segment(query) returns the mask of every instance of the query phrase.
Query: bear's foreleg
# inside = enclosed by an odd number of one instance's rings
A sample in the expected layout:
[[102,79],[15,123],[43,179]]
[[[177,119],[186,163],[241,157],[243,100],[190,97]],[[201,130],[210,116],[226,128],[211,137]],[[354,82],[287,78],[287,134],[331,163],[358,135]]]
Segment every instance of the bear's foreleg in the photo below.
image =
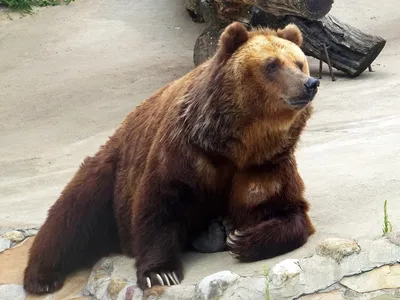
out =
[[144,290],[155,285],[178,285],[183,278],[183,269],[180,257],[181,251],[188,241],[188,233],[190,224],[193,220],[195,215],[195,210],[193,209],[194,195],[190,187],[180,181],[170,181],[166,182],[162,180],[158,181],[154,178],[142,187],[142,193],[133,208],[133,246],[136,259],[137,277],[137,281],[140,288]]
[[240,231],[235,231],[228,236],[227,241],[228,249],[234,257],[242,261],[253,261],[265,259],[284,254],[302,246],[315,231],[308,215],[309,205],[303,195],[305,189],[303,181],[297,169],[294,158],[271,168],[267,168],[251,172],[245,171],[237,174],[234,179],[232,194],[230,202],[230,216],[233,220],[234,227]]
[[309,236],[314,232],[309,218],[305,209],[301,205],[295,206],[289,207],[282,215],[268,219],[257,224],[239,231],[235,231],[228,236],[227,243],[228,247],[233,257],[241,261],[248,262],[270,258],[281,255],[294,250],[304,245],[307,241]]

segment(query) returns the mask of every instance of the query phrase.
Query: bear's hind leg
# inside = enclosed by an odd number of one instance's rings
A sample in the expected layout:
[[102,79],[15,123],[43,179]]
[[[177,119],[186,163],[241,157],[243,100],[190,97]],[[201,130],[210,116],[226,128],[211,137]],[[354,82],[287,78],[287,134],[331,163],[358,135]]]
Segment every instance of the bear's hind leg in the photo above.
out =
[[35,237],[29,255],[29,260],[24,275],[24,290],[30,294],[44,294],[54,292],[62,287],[65,277],[70,273],[78,269],[89,266],[102,256],[119,249],[117,231],[112,210],[112,204],[115,168],[116,164],[115,157],[110,151],[102,149],[95,156],[86,159],[72,179],[64,189],[60,197],[50,209],[46,220]]

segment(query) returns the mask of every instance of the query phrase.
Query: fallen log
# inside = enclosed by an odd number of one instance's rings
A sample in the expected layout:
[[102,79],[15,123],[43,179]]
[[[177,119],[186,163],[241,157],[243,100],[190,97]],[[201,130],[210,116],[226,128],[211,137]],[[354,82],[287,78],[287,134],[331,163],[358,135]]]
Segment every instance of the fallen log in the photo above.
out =
[[244,2],[252,5],[264,11],[276,16],[291,15],[300,17],[311,20],[316,20],[321,18],[327,14],[331,9],[334,0],[267,0],[247,0],[237,2]]
[[196,66],[213,55],[215,53],[218,39],[224,28],[233,21],[240,21],[248,25],[252,17],[255,7],[268,12],[275,16],[283,16],[290,14],[309,19],[317,19],[329,12],[332,6],[333,0],[185,0],[185,7],[194,22],[204,22],[208,25],[196,41],[194,49],[193,59]]
[[[322,67],[322,61],[328,64],[333,81],[334,79],[332,67],[354,77],[358,76],[367,69],[380,53],[386,44],[386,40],[380,37],[367,34],[352,26],[341,21],[329,14],[324,16],[318,20],[311,20],[296,16],[277,16],[264,11],[256,7],[252,7],[250,12],[247,16],[243,11],[239,12],[237,8],[235,14],[231,13],[236,19],[242,22],[250,28],[252,26],[265,26],[273,28],[282,28],[289,23],[294,23],[299,27],[303,34],[303,42],[302,49],[306,55],[314,57],[320,60],[320,70]],[[207,24],[206,28],[196,41],[194,48],[193,61],[196,66],[212,56],[216,51],[218,39],[224,28],[233,20],[221,19],[221,14],[215,10],[215,2],[207,1],[200,1],[199,8]]]
[[193,61],[195,66],[200,64],[214,55],[217,49],[218,41],[220,35],[225,27],[226,26],[220,26],[220,24],[213,24],[206,28],[200,35],[197,39],[194,46],[193,57]]
[[[282,28],[290,23],[294,23],[301,29],[303,36],[303,42],[302,49],[306,55],[320,59],[333,67],[353,77],[358,76],[367,69],[380,53],[386,44],[386,40],[380,37],[364,33],[358,29],[348,24],[342,22],[333,16],[329,14],[318,20],[309,20],[294,16],[277,17],[260,10],[254,10],[250,23],[253,26],[268,26],[274,28]],[[328,56],[324,54],[327,52]]]
[[292,15],[301,17],[312,20],[318,19],[326,15],[331,9],[334,0],[185,0],[185,7],[194,21],[197,22],[204,22],[206,18],[203,17],[201,6],[203,4],[212,5],[218,19],[222,22],[228,23],[238,20],[251,13],[251,7],[257,7],[262,10],[276,16]]

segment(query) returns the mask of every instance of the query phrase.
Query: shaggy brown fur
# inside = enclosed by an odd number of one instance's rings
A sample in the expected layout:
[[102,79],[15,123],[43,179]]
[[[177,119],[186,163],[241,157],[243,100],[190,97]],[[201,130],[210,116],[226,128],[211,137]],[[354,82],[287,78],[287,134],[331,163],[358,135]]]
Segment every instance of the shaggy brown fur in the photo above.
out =
[[145,290],[149,279],[152,285],[159,284],[157,274],[175,272],[179,280],[183,279],[183,270],[180,259],[181,251],[187,246],[189,237],[195,236],[205,229],[210,220],[218,216],[229,216],[239,231],[229,237],[228,244],[233,255],[243,261],[262,259],[290,251],[304,244],[314,231],[307,214],[309,206],[303,196],[304,186],[297,169],[294,153],[298,139],[311,113],[311,102],[317,90],[318,81],[310,79],[306,58],[298,46],[302,40],[300,31],[293,24],[278,31],[260,29],[249,32],[239,23],[234,23],[226,28],[220,39],[219,49],[214,57],[181,78],[160,89],[130,113],[116,132],[94,156],[86,159],[50,211],[32,246],[24,280],[25,290],[30,293],[41,294],[58,290],[68,274],[110,253],[120,252],[136,258],[138,285]]

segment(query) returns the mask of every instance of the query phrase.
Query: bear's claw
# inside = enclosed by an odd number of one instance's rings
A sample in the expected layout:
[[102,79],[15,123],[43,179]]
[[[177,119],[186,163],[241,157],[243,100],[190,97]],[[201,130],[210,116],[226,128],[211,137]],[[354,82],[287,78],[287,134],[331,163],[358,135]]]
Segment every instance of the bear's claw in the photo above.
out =
[[152,287],[151,282],[149,277],[146,277],[147,287],[150,288]]
[[162,278],[159,274],[156,274],[156,277],[158,281],[160,284],[160,285],[164,286],[165,285]]
[[234,235],[241,237],[242,236],[246,236],[246,234],[245,233],[241,231],[235,230],[234,233]]
[[228,246],[234,246],[235,244],[235,240],[238,240],[231,234],[230,234],[227,239],[227,242]]
[[240,259],[242,256],[241,251],[244,245],[242,244],[246,244],[246,239],[249,235],[248,232],[234,230],[234,232],[229,234],[229,235],[226,241],[230,255],[235,259]]
[[226,243],[227,241],[228,246],[235,246],[236,242],[242,237],[244,237],[247,235],[243,232],[235,230],[234,233],[230,233],[228,237]]
[[230,251],[229,250],[230,255],[235,259],[236,259],[240,256],[238,255],[237,255],[234,253]]
[[[179,285],[179,280],[175,272],[171,272],[173,273],[167,273],[155,274],[155,278],[157,279],[159,285],[164,286],[169,285],[167,286],[175,285]],[[146,279],[147,287],[150,288],[152,287],[152,283],[150,277],[146,277]],[[172,285],[171,283],[172,281]]]

